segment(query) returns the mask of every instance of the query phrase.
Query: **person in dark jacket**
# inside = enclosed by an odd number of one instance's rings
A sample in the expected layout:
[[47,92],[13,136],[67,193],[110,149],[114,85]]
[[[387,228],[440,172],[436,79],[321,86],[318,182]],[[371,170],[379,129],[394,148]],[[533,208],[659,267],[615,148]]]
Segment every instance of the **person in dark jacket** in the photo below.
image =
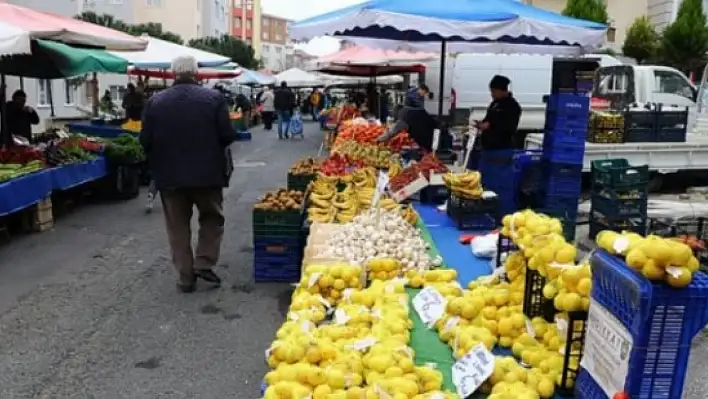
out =
[[144,97],[142,93],[137,91],[135,87],[131,82],[127,86],[127,90],[123,98],[122,102],[122,106],[126,113],[126,118],[132,120],[141,120],[144,106]]
[[[168,238],[174,265],[179,274],[178,288],[183,292],[194,292],[197,278],[219,285],[221,281],[212,269],[218,261],[224,228],[223,203],[223,188],[227,186],[233,166],[229,145],[238,138],[229,119],[229,112],[224,96],[218,91],[199,86],[196,81],[198,66],[196,59],[191,56],[181,56],[173,59],[171,68],[176,76],[174,85],[154,95],[147,104],[144,112],[140,141],[147,155],[155,184],[161,195]],[[199,213],[199,230],[196,251],[193,255],[190,223],[194,206]]]
[[405,106],[413,108],[424,108],[424,102],[426,97],[428,97],[430,92],[428,87],[426,84],[422,84],[417,88],[413,88],[408,91],[405,103],[404,104]]
[[289,126],[293,112],[296,106],[295,95],[287,86],[287,82],[283,81],[279,89],[276,90],[274,94],[274,106],[278,123],[278,139],[289,138]]
[[10,134],[26,138],[27,140],[31,142],[32,132],[32,125],[36,125],[39,124],[39,117],[36,111],[31,107],[26,104],[27,96],[25,92],[21,90],[18,90],[13,93],[11,101],[6,102],[7,124]]
[[510,150],[515,147],[514,142],[522,111],[520,106],[508,89],[510,81],[506,76],[497,75],[492,78],[489,85],[492,101],[487,110],[485,118],[481,121],[476,121],[476,127],[482,132],[481,137],[481,147],[483,151],[489,151]]

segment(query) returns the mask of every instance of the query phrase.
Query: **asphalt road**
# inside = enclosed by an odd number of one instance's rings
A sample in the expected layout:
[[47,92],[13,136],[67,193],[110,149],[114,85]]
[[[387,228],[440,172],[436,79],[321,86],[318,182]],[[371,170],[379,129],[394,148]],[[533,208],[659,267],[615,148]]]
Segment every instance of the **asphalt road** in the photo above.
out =
[[226,282],[219,290],[203,290],[189,295],[179,294],[175,287],[175,276],[169,259],[160,205],[151,215],[143,215],[144,197],[128,202],[82,206],[57,221],[53,230],[14,239],[0,248],[0,398],[104,398],[255,398],[259,396],[260,380],[266,371],[264,352],[284,318],[291,291],[288,284],[252,284],[251,206],[264,191],[285,186],[287,169],[298,158],[317,154],[322,135],[314,124],[306,123],[306,140],[279,141],[275,133],[255,127],[253,141],[234,144],[235,173],[225,196],[226,229],[221,262],[217,270]]
[[[313,124],[306,124],[306,139],[302,141],[278,141],[275,133],[256,128],[252,142],[239,143],[234,146],[236,171],[225,196],[226,230],[221,263],[217,271],[226,281],[222,288],[185,295],[175,292],[175,276],[168,257],[160,205],[152,215],[143,215],[144,197],[129,202],[81,206],[57,221],[54,230],[18,238],[0,247],[0,398],[104,399],[205,398],[258,398],[261,377],[265,374],[264,351],[284,317],[291,289],[287,284],[252,284],[252,263],[251,206],[261,193],[285,185],[287,168],[298,158],[316,154],[322,136]],[[702,333],[694,343],[685,398],[696,399],[708,398],[708,343]]]

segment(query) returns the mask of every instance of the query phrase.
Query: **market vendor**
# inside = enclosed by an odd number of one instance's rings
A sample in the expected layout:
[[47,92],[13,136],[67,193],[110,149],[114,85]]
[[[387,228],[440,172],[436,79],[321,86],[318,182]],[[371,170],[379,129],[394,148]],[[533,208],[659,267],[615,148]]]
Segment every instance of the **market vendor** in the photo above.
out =
[[123,97],[122,103],[122,107],[125,111],[127,119],[132,120],[141,120],[144,104],[145,103],[143,93],[137,90],[134,84],[128,83],[126,92]]
[[485,118],[481,121],[475,121],[475,125],[481,132],[480,144],[483,151],[487,151],[510,150],[514,148],[514,138],[516,135],[519,122],[522,111],[519,104],[508,89],[510,81],[506,76],[497,75],[492,78],[489,85],[492,101],[487,110]]
[[[426,84],[421,84],[419,87],[409,90],[404,106],[397,115],[397,121],[391,129],[378,138],[378,142],[385,142],[394,137],[403,130],[408,130],[410,135],[411,129],[418,130],[423,130],[430,133],[430,144],[427,137],[423,140],[424,145],[418,144],[423,148],[429,147],[432,142],[432,135],[434,128],[429,127],[436,123],[424,108],[424,98],[429,95],[429,90]],[[410,136],[417,141],[416,137]]]
[[23,90],[18,90],[13,93],[11,101],[7,102],[6,106],[7,120],[7,126],[11,134],[25,138],[29,141],[31,141],[32,131],[32,125],[36,125],[39,124],[39,117],[36,111],[31,107],[26,104],[27,95]]

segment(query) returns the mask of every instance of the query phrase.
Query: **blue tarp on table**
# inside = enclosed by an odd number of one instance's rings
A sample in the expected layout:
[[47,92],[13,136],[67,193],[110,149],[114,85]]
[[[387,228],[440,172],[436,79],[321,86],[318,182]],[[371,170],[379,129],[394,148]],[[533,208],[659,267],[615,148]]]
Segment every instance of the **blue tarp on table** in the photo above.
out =
[[66,124],[72,133],[78,133],[90,136],[112,139],[117,137],[122,134],[127,133],[137,135],[138,133],[125,130],[120,126],[105,124],[102,125],[98,124],[93,124],[90,122],[82,122],[78,123]]
[[95,160],[67,165],[51,169],[51,181],[52,189],[60,191],[67,190],[88,182],[103,178],[107,173],[107,169],[105,157],[100,157]]
[[43,170],[38,172],[17,178],[0,184],[0,216],[4,216],[32,206],[50,195],[52,190],[52,170]]

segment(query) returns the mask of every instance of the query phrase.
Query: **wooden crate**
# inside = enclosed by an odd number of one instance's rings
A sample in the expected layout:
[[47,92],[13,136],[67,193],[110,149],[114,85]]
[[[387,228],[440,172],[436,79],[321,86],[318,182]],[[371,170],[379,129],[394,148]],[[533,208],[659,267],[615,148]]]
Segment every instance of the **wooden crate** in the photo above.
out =
[[31,230],[38,232],[46,231],[52,228],[54,220],[53,213],[52,201],[50,197],[46,197],[31,209],[30,225]]

